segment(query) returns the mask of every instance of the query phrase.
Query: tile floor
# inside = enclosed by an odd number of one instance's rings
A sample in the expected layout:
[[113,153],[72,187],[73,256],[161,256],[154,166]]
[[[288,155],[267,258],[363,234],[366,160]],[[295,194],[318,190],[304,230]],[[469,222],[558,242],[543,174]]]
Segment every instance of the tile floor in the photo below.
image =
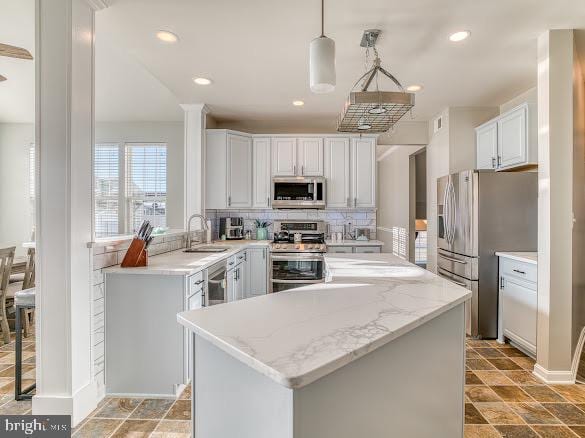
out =
[[[493,341],[467,340],[465,400],[465,438],[546,438],[585,437],[585,385],[545,385],[531,373],[534,361],[510,345],[501,345]],[[191,391],[188,387],[177,400],[132,398],[105,398],[91,415],[75,428],[73,437],[121,437],[190,438],[191,418],[190,405]],[[14,340],[10,344],[0,347],[0,414],[27,414],[31,412],[31,401],[16,402],[13,398],[14,388]],[[33,335],[23,341],[24,385],[32,384],[35,376],[35,348]]]
[[585,385],[546,385],[532,374],[533,360],[509,345],[501,345],[493,341],[467,340],[465,400],[465,438],[472,438],[546,438],[585,437]]

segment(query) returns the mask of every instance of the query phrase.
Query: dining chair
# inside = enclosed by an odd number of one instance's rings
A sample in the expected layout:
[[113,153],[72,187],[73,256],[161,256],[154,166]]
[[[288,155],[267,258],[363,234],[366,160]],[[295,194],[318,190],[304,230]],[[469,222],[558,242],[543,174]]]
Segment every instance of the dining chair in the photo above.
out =
[[0,327],[2,330],[3,339],[6,344],[10,343],[10,332],[7,315],[7,298],[9,279],[16,248],[14,247],[0,249]]
[[[22,290],[27,290],[35,287],[35,248],[29,248],[27,256],[27,263],[26,267],[22,286]],[[22,314],[21,316],[24,322],[24,338],[28,337],[30,333],[30,327],[34,320],[34,314],[35,310],[33,305],[33,307],[23,307],[21,310]]]

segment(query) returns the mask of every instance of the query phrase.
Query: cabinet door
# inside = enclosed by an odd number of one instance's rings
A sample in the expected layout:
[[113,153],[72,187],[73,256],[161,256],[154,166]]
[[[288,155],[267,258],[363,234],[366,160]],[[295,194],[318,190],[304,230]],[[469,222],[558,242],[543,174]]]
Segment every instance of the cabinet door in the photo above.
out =
[[494,122],[487,125],[483,125],[476,130],[476,139],[477,159],[476,163],[477,169],[495,169],[497,160],[497,146],[498,142],[497,129],[497,122]]
[[228,208],[252,207],[252,142],[250,138],[238,135],[228,134]]
[[227,302],[231,302],[236,300],[237,293],[236,291],[237,287],[236,278],[236,269],[238,268],[234,268],[227,271],[226,276],[226,292]]
[[327,187],[327,196],[326,200],[328,208],[339,208],[350,207],[350,142],[349,138],[325,138],[324,155],[325,164],[324,169]]
[[228,197],[227,190],[227,171],[226,167],[227,153],[227,133],[220,131],[208,130],[206,134],[206,182],[205,187],[206,191],[205,206],[208,209],[226,209]]
[[297,150],[297,143],[296,138],[272,138],[272,171],[274,176],[296,176]]
[[268,291],[268,248],[253,248],[248,250],[248,261],[247,265],[249,278],[249,291],[248,296],[266,295]]
[[527,162],[527,108],[523,106],[501,117],[498,121],[498,132],[499,160],[500,158],[499,168],[509,167],[522,164]]
[[300,138],[297,140],[298,148],[298,152],[299,160],[297,169],[297,173],[302,176],[323,176],[324,169],[323,166],[323,138]]
[[270,208],[271,186],[271,167],[270,138],[255,138],[253,142],[253,202],[252,206],[255,208]]
[[502,305],[503,317],[503,325],[504,335],[514,335],[520,338],[526,343],[532,346],[536,345],[537,294],[536,290],[531,290],[520,282],[508,277],[503,277],[503,301]]
[[235,299],[238,300],[244,299],[246,297],[245,282],[245,265],[246,264],[242,263],[235,268]]
[[352,189],[353,200],[352,207],[357,208],[376,207],[376,169],[375,152],[376,140],[373,138],[352,138],[352,158],[353,162],[352,171]]

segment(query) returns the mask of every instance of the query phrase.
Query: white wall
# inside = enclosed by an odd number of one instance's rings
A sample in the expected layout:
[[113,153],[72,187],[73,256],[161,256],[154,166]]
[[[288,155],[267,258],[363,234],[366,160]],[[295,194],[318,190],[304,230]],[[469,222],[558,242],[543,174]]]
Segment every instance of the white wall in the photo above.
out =
[[500,107],[500,114],[504,113],[524,103],[532,104],[536,107],[538,103],[538,96],[537,89],[538,88],[534,87],[520,94],[507,102],[503,103]]
[[449,110],[445,109],[437,116],[442,116],[443,120],[443,127],[436,133],[433,132],[433,119],[429,123],[429,143],[427,147],[427,252],[427,269],[432,272],[436,272],[436,257],[437,223],[436,219],[437,213],[437,193],[436,182],[439,177],[449,174]]
[[392,253],[407,260],[410,256],[409,251],[409,209],[410,205],[409,188],[410,169],[409,156],[423,147],[396,146],[394,150],[377,164],[378,168],[377,173],[378,183],[377,238],[385,243],[382,251]]
[[183,185],[184,167],[184,131],[182,122],[97,122],[95,132],[95,143],[107,143],[112,142],[116,143],[131,142],[162,142],[167,143],[168,150],[167,163],[167,226],[174,229],[183,229],[184,213],[184,189]]
[[34,221],[31,202],[29,196],[29,147],[35,140],[34,124],[24,123],[0,123],[0,248],[16,246],[18,255],[23,255],[27,252],[22,247],[22,243],[30,240]]

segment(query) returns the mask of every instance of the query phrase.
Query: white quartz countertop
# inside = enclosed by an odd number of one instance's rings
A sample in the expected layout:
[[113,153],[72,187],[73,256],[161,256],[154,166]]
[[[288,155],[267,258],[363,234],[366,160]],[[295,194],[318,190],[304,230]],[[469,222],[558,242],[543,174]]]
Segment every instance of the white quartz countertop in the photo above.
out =
[[528,263],[537,264],[538,252],[496,252],[495,255],[501,257],[503,257]]
[[325,245],[332,246],[383,246],[384,242],[377,240],[345,240],[339,241],[327,240]]
[[224,252],[214,253],[186,253],[183,249],[165,253],[150,257],[148,261],[148,266],[142,267],[123,268],[119,265],[108,268],[103,271],[107,273],[141,274],[164,275],[191,275],[209,267],[218,262],[231,256],[245,248],[250,247],[268,247],[271,241],[243,240],[236,241],[219,241],[199,246],[224,246],[228,249]]
[[408,332],[469,299],[471,292],[391,254],[327,254],[326,259],[329,282],[181,313],[177,317],[181,324],[240,361],[285,387],[300,388],[344,366]]

